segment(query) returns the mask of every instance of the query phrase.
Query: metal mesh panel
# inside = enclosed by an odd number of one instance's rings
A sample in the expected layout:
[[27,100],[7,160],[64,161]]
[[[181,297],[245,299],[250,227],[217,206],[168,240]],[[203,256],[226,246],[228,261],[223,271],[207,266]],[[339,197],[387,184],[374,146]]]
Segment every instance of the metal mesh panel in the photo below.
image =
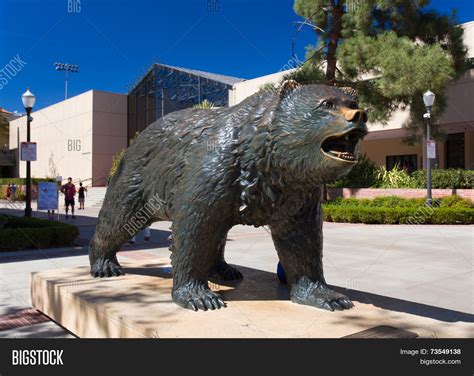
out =
[[[186,69],[181,70],[174,67],[159,64],[155,64],[135,87],[128,93],[128,105],[129,109],[128,124],[128,130],[129,140],[136,132],[140,132],[147,126],[159,118],[171,112],[191,107],[205,100],[212,102],[215,106],[222,107],[228,106],[228,90],[233,86],[211,79],[220,77],[219,75],[207,74],[210,78],[200,74],[193,74],[193,72],[206,73]],[[230,78],[237,81],[240,79]]]

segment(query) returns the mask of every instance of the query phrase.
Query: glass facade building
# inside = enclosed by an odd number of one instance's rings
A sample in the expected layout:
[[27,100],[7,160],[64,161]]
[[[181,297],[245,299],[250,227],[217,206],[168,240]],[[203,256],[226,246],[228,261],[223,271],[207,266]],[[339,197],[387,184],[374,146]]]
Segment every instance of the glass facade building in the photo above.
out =
[[207,100],[218,107],[224,107],[229,105],[229,91],[235,83],[243,81],[243,79],[189,69],[160,64],[154,64],[127,95],[128,111],[128,141],[132,139],[136,133],[140,132],[157,119],[171,112],[188,108]]

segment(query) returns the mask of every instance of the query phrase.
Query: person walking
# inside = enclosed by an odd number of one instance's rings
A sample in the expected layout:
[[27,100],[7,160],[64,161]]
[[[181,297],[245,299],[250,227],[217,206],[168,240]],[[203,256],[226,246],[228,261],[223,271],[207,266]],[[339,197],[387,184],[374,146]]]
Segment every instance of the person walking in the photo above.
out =
[[79,211],[80,209],[84,210],[85,194],[86,191],[87,193],[87,188],[83,186],[82,182],[79,183],[80,187],[78,191]]
[[8,184],[6,191],[6,199],[9,201],[11,201],[11,197],[12,191],[11,184]]
[[72,218],[75,219],[74,210],[75,200],[74,202],[74,197],[76,193],[76,188],[74,184],[72,183],[72,179],[70,176],[68,179],[68,183],[64,185],[61,187],[61,191],[65,196],[65,203],[66,219],[68,219],[69,218],[68,213],[69,206],[71,206],[71,210]]
[[15,183],[13,183],[11,187],[11,200],[14,201],[15,201],[16,197],[17,187]]

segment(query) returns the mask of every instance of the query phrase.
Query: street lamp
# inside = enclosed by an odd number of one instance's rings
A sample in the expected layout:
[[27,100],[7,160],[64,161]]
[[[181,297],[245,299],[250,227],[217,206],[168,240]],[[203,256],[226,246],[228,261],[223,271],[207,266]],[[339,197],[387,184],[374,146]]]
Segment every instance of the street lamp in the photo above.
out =
[[423,115],[426,120],[427,127],[426,138],[426,143],[425,148],[426,152],[427,184],[427,197],[426,204],[428,207],[432,207],[432,189],[431,162],[430,157],[431,152],[429,150],[428,145],[431,145],[431,128],[430,130],[431,122],[431,110],[433,106],[435,99],[435,94],[429,90],[423,94],[423,101],[425,105],[426,109],[426,113]]
[[65,99],[67,99],[68,95],[68,72],[74,73],[78,73],[78,65],[76,65],[65,63],[61,63],[55,62],[54,65],[56,70],[61,71],[59,70],[63,70],[66,71],[65,86]]
[[[31,112],[33,107],[36,99],[33,93],[28,88],[26,92],[22,96],[22,100],[27,116],[27,141],[29,144],[30,140],[31,132],[30,133]],[[26,200],[25,217],[31,217],[32,213],[31,204],[31,162],[26,160]]]

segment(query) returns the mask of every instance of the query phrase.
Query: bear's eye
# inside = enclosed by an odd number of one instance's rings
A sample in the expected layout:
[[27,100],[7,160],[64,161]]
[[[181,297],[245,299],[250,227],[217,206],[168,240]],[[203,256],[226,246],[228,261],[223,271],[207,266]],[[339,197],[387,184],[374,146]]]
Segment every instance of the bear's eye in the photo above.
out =
[[349,104],[349,108],[352,109],[358,109],[359,106],[358,106],[357,102],[352,102]]
[[335,106],[333,101],[329,100],[325,100],[320,104],[320,108],[321,107],[325,109],[333,109]]

